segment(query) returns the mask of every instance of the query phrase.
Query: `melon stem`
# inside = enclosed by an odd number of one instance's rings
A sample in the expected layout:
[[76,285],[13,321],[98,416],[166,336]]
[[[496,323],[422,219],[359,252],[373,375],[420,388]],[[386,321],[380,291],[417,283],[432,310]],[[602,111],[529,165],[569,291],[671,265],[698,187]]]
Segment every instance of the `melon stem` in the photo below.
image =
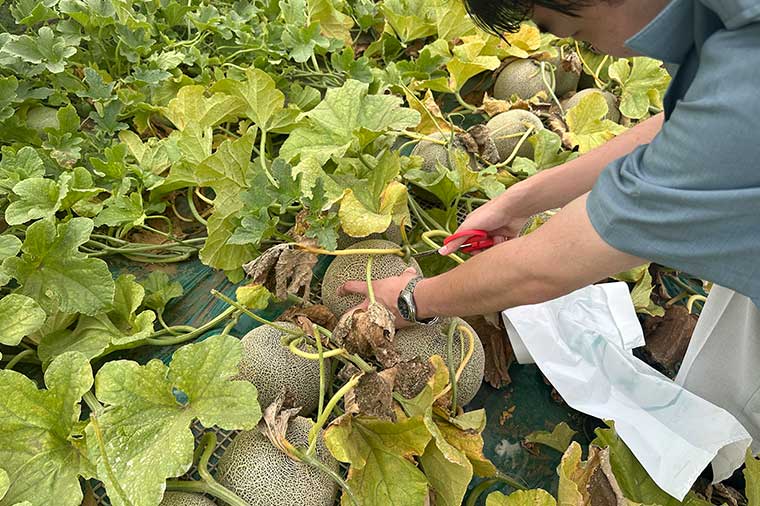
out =
[[311,253],[332,256],[366,255],[393,255],[403,257],[405,254],[402,248],[384,249],[355,249],[337,250],[331,251],[306,245],[304,244],[296,243],[295,246]]
[[452,320],[449,326],[447,334],[446,352],[447,358],[447,364],[449,371],[449,382],[451,386],[451,412],[455,414],[457,405],[457,383],[455,366],[453,358],[453,340],[457,327],[456,320]]
[[[450,235],[447,231],[439,230],[432,230],[424,232],[421,236],[421,239],[429,246],[434,249],[439,249],[441,246],[435,243],[432,239],[432,237],[447,237]],[[455,253],[453,253],[447,256],[459,264],[463,264],[465,261]]]
[[248,503],[241,498],[236,494],[216,481],[208,470],[208,462],[217,444],[217,438],[214,433],[208,432],[203,435],[198,447],[202,449],[198,463],[198,472],[202,481],[167,480],[166,485],[166,491],[178,491],[196,493],[207,493],[222,501],[229,506],[248,506]]
[[297,337],[302,337],[305,335],[303,331],[296,331],[276,324],[254,313],[236,301],[225,295],[213,288],[210,293],[215,297],[234,307],[228,309],[237,309],[263,325],[267,325],[285,334]]
[[323,346],[321,340],[321,336],[318,328],[314,327],[314,335],[318,352],[319,368],[319,394],[318,405],[317,418],[321,417],[324,407],[324,399],[326,388],[325,367]]
[[368,297],[371,304],[375,304],[376,302],[372,281],[372,270],[373,256],[369,255],[367,259],[366,270],[366,280],[368,293]]
[[328,475],[334,482],[340,486],[355,506],[360,506],[360,504],[351,488],[343,478],[336,472],[327,466],[316,456],[307,452],[305,452],[291,445],[286,441],[283,442],[288,446],[288,451],[297,458],[308,465]]
[[326,406],[324,410],[319,416],[316,422],[312,427],[309,432],[308,438],[309,444],[306,454],[310,456],[315,453],[319,433],[327,422],[331,413],[339,401],[351,390],[358,384],[360,376],[358,375],[353,377],[335,393]]
[[452,381],[436,396],[435,400],[439,399],[448,393],[452,389],[452,385],[456,385],[460,379],[463,372],[470,360],[474,352],[475,337],[468,327],[460,324],[457,328],[458,331],[467,337],[468,341],[468,350],[461,362],[456,372],[453,383]]

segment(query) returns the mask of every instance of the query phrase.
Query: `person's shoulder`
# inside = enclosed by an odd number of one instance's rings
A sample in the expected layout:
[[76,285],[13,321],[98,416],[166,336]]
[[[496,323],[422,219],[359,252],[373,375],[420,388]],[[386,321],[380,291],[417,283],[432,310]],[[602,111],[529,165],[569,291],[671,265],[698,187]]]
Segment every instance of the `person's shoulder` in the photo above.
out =
[[751,24],[760,22],[760,0],[699,0],[699,3],[719,16],[724,26],[730,30],[736,29]]

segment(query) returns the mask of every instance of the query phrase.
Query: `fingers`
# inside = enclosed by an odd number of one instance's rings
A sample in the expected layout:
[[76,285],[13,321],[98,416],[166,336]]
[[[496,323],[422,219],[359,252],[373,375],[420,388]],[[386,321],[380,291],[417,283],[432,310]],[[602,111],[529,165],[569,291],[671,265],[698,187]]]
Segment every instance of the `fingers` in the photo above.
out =
[[418,273],[416,269],[414,267],[410,267],[406,269],[405,270],[402,274],[416,274]]
[[366,282],[360,281],[348,281],[341,285],[338,289],[338,296],[345,296],[351,294],[358,294],[366,296],[368,295],[367,285]]
[[462,245],[466,243],[469,238],[467,237],[462,237],[453,240],[439,249],[439,254],[444,256],[449,255],[457,251]]

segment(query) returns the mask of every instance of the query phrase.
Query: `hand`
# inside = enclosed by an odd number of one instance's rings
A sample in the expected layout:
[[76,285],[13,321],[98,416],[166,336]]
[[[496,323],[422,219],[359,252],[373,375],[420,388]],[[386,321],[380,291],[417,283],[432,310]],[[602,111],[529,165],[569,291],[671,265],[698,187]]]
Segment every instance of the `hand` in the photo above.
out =
[[[493,240],[498,244],[517,237],[518,234],[533,213],[522,211],[517,203],[518,199],[513,197],[508,191],[480,207],[469,215],[456,231],[477,229],[487,231]],[[470,239],[466,237],[462,237],[451,241],[440,250],[440,254],[447,255],[454,253]]]
[[[394,316],[394,323],[397,329],[413,325],[413,323],[406,320],[401,316],[398,310],[397,301],[399,294],[406,286],[410,280],[420,274],[413,268],[407,269],[399,276],[378,280],[374,280],[372,283],[375,299],[379,303],[390,309]],[[363,281],[348,281],[338,288],[338,295],[342,296],[353,293],[359,294],[368,297],[367,283]],[[351,309],[351,311],[358,309],[366,309],[370,303],[368,298],[361,304]]]

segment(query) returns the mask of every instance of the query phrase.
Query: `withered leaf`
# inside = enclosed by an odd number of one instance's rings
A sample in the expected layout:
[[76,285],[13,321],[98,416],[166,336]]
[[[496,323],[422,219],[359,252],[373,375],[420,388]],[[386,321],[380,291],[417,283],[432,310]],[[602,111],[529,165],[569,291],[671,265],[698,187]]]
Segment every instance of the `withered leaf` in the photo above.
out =
[[334,314],[325,306],[316,304],[303,307],[292,306],[285,311],[278,319],[280,321],[289,321],[298,324],[298,317],[304,317],[312,322],[325,328],[331,331],[335,329],[338,321]]
[[293,407],[293,396],[284,387],[273,402],[264,409],[263,415],[258,425],[258,430],[270,440],[272,444],[290,457],[296,460],[296,457],[289,451],[290,443],[287,442],[286,435],[290,420],[294,417],[301,411],[301,407]]
[[389,421],[395,421],[396,417],[393,408],[393,396],[392,398],[394,369],[389,369],[380,373],[374,372],[369,372],[362,374],[351,396],[347,396],[346,403],[346,411]]
[[483,124],[475,125],[468,129],[468,133],[474,140],[477,143],[480,155],[486,162],[494,164],[499,162],[499,157],[497,148],[489,129]]
[[421,393],[436,370],[429,361],[425,361],[418,357],[416,357],[410,360],[399,362],[396,367],[397,372],[395,379],[394,390],[402,395],[405,399],[412,399]]
[[342,316],[332,336],[339,340],[349,353],[355,353],[366,359],[375,359],[384,367],[391,367],[398,362],[399,355],[394,345],[395,329],[392,313],[385,307],[378,303],[371,303],[366,310],[359,309]]
[[245,273],[252,279],[254,284],[267,285],[267,281],[269,277],[270,273],[277,263],[281,253],[289,248],[289,244],[280,244],[271,247],[265,251],[257,258],[249,262],[242,266]]
[[298,294],[303,288],[303,297],[308,298],[310,289],[310,285],[313,275],[312,269],[316,263],[317,259],[316,255],[307,251],[299,249],[285,249],[280,254],[275,267],[275,293],[276,297],[282,300],[286,299],[289,294]]

